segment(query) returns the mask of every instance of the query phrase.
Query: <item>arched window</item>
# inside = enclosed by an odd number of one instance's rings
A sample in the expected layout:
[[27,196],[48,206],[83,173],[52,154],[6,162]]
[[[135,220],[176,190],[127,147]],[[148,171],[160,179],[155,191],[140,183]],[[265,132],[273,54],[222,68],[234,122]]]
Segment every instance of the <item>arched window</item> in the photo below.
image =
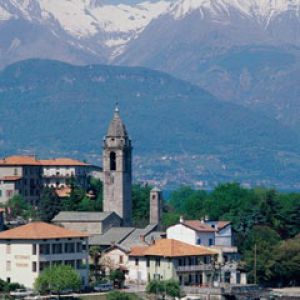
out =
[[116,153],[114,152],[110,152],[110,169],[111,171],[115,171],[116,169]]

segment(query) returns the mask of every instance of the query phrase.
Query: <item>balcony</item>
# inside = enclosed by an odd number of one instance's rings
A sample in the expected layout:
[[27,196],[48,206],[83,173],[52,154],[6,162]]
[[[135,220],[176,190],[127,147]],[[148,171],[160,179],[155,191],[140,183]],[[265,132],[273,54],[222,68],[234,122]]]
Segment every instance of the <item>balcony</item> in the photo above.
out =
[[71,174],[43,174],[42,177],[45,178],[49,179],[54,178],[58,178],[56,179],[63,178],[71,178],[75,176],[74,174],[70,175]]
[[213,270],[213,265],[209,264],[201,264],[197,265],[192,265],[180,266],[176,266],[175,269],[178,272],[187,272],[204,271],[209,271]]

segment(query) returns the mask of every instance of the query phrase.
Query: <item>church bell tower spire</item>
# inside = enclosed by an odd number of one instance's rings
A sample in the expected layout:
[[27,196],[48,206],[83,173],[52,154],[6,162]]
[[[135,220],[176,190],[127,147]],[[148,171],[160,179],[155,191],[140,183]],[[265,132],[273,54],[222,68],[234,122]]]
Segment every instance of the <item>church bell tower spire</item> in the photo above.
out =
[[104,139],[103,150],[103,162],[104,184],[104,197],[103,210],[107,212],[116,212],[123,220],[123,224],[127,226],[131,225],[132,209],[132,197],[131,193],[132,189],[132,151],[131,140],[130,140],[125,126],[121,119],[118,105],[116,102],[116,105],[113,118],[110,124],[106,135]]

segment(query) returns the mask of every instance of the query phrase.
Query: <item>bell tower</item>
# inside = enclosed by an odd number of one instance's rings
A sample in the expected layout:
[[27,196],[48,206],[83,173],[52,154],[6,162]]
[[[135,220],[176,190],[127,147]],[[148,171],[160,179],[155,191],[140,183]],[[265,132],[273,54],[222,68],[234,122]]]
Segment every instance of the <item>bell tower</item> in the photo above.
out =
[[109,126],[107,134],[104,139],[103,148],[103,163],[104,185],[104,196],[103,211],[108,212],[116,212],[123,220],[123,225],[127,226],[131,225],[132,209],[132,197],[131,193],[132,189],[132,150],[131,141],[128,136],[126,128],[120,117],[118,106],[116,106],[113,118]]

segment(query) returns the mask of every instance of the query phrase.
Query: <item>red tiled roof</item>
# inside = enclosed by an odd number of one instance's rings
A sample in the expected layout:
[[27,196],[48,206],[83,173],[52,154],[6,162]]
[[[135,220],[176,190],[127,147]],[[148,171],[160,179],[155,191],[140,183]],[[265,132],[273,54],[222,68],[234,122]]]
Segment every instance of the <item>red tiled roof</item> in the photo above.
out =
[[46,166],[65,166],[63,165],[72,166],[89,166],[89,164],[82,162],[78,160],[67,158],[55,158],[57,159],[40,160],[41,165]]
[[71,188],[69,187],[65,187],[63,188],[55,189],[55,193],[56,193],[58,197],[62,198],[67,197],[69,197],[71,192]]
[[202,221],[196,220],[185,220],[182,224],[188,227],[197,231],[204,232],[215,232],[216,230],[209,225],[201,222]]
[[0,179],[0,180],[5,181],[17,181],[21,179],[23,177],[21,176],[5,176],[1,178]]
[[7,230],[0,233],[0,240],[10,239],[13,240],[33,240],[48,239],[65,238],[69,238],[88,237],[88,234],[78,231],[68,230],[64,228],[54,225],[42,222],[34,222],[21,226],[17,227],[13,229]]
[[133,256],[134,253],[139,253],[142,257],[142,251],[144,256],[156,256],[171,257],[194,256],[215,255],[219,253],[214,250],[207,248],[207,247],[191,245],[177,240],[171,239],[161,239],[156,241],[154,245],[149,246],[144,250],[140,251],[132,249],[137,252],[132,252],[129,254]]
[[41,165],[35,156],[19,156],[15,155],[17,156],[11,156],[1,159],[0,160],[0,165]]
[[15,155],[17,156],[11,156],[1,159],[0,160],[0,165],[13,165],[20,166],[25,165],[56,166],[88,166],[89,164],[82,162],[78,160],[67,158],[58,158],[54,159],[42,160],[37,159],[37,157],[33,156],[21,156]]
[[148,250],[149,246],[136,246],[132,247],[130,252],[130,256],[144,256],[145,252]]

